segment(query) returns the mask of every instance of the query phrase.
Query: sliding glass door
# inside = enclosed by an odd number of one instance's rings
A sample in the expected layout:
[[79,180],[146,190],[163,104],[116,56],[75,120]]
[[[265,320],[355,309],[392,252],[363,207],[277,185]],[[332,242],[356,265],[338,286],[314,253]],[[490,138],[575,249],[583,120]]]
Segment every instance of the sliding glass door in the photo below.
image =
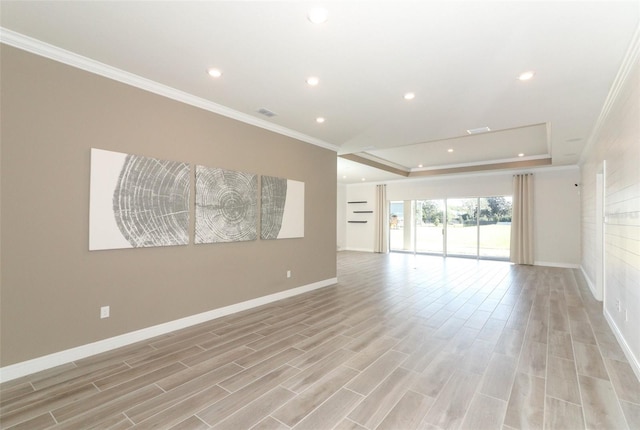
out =
[[420,253],[438,254],[441,255],[444,253],[444,235],[445,205],[444,200],[419,200],[415,202],[416,212],[416,251]]
[[406,250],[404,243],[404,227],[405,223],[404,216],[404,201],[391,201],[389,209],[389,247],[391,251],[401,251]]
[[447,199],[447,246],[446,244],[447,255],[460,256],[477,256],[478,232],[477,217],[478,199]]
[[479,198],[480,211],[479,228],[479,256],[482,257],[508,259],[510,256],[510,242],[512,207],[512,200],[511,196]]
[[495,196],[493,197],[440,199],[408,201],[391,201],[389,209],[389,242],[391,251],[397,251],[479,258],[508,259],[510,251],[510,238],[512,207],[512,196]]

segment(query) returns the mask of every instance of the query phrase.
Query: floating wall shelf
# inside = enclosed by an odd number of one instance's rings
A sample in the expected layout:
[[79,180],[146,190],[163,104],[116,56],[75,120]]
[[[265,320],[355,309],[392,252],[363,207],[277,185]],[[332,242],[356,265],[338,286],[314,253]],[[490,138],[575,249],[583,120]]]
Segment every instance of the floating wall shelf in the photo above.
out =
[[[369,221],[365,220],[353,220],[351,221],[347,221],[348,223],[363,224],[367,223]],[[354,214],[366,214],[373,213],[373,211],[371,210],[363,210],[361,211],[353,211]],[[346,203],[351,204],[365,204],[369,202],[365,201],[349,201]]]

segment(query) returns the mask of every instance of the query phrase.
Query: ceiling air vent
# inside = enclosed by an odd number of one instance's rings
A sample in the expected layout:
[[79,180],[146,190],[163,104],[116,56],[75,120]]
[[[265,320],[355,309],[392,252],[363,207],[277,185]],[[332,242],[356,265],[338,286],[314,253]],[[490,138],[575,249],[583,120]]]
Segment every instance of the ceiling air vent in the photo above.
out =
[[270,118],[276,116],[277,114],[265,108],[260,108],[257,112],[261,114]]

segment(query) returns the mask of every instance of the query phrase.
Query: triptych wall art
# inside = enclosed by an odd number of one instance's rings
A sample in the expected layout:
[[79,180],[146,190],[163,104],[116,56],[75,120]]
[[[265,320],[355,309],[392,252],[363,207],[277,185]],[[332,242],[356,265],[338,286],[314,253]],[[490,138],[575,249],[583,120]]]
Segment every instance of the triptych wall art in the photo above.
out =
[[245,241],[257,240],[257,175],[211,167],[196,166],[196,194],[195,217],[195,243],[207,243]]
[[90,217],[89,249],[94,250],[181,245],[188,245],[190,176],[190,168],[188,164],[96,149],[91,149]]
[[[190,198],[191,169],[190,164],[96,149],[91,149],[91,164],[89,250],[98,250],[162,246],[187,245],[189,241]],[[195,169],[195,244],[258,240],[258,175],[254,174],[197,165]],[[304,238],[304,182],[262,175],[261,182],[260,215],[261,239]]]
[[304,183],[302,182],[267,176],[262,176],[261,187],[261,239],[272,239],[295,238],[304,237]]

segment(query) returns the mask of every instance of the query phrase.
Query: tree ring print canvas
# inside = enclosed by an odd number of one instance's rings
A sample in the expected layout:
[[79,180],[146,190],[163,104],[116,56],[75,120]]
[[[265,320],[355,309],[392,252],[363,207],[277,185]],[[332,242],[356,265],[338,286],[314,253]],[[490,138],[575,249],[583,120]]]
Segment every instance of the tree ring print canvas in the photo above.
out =
[[304,237],[304,182],[268,176],[262,176],[261,181],[261,239],[270,239],[299,238]]
[[195,244],[244,241],[257,240],[257,175],[243,172],[200,166],[196,166]]
[[91,153],[89,250],[98,250],[181,245],[188,244],[190,181],[190,164],[91,148]]

